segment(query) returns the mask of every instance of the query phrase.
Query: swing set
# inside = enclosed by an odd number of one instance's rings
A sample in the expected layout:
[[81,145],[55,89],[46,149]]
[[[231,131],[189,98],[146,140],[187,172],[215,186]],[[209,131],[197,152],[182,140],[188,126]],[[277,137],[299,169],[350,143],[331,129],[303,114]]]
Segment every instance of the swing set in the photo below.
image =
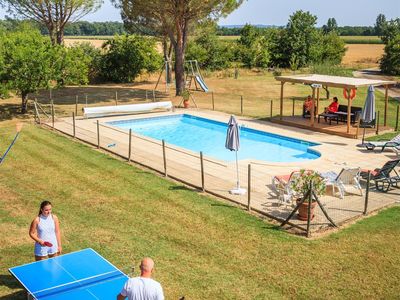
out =
[[15,143],[18,137],[23,125],[22,123],[17,123],[16,126],[16,134],[13,140],[5,152],[0,158],[0,165],[2,164],[7,156],[7,155]]
[[[185,89],[190,90],[192,89],[192,84],[194,81],[195,89],[197,91],[209,92],[209,89],[204,80],[203,76],[201,75],[199,66],[197,60],[189,60],[184,62],[185,72]],[[171,80],[171,76],[174,71],[173,65],[174,61],[164,61],[163,66],[161,70],[156,84],[155,89],[156,90],[161,80],[162,76],[165,70],[165,91],[168,92],[171,84],[175,81]]]

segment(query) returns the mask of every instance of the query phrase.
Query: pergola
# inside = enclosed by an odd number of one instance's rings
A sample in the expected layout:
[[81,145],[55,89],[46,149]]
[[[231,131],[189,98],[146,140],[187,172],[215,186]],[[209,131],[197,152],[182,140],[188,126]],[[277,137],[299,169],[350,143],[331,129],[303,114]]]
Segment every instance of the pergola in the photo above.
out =
[[[315,116],[314,107],[316,108],[318,114],[319,102],[319,94],[321,86],[342,88],[347,90],[348,99],[347,112],[347,134],[350,130],[351,116],[351,90],[364,86],[384,86],[385,92],[384,127],[387,123],[388,95],[388,90],[390,85],[395,85],[396,81],[377,80],[346,77],[312,74],[310,75],[278,76],[274,78],[281,82],[280,109],[280,120],[282,120],[283,114],[283,103],[284,85],[286,82],[306,84],[311,86],[313,91],[312,96],[313,105],[311,112],[311,116]],[[310,126],[314,127],[315,118],[311,117]],[[315,106],[315,99],[317,103]]]

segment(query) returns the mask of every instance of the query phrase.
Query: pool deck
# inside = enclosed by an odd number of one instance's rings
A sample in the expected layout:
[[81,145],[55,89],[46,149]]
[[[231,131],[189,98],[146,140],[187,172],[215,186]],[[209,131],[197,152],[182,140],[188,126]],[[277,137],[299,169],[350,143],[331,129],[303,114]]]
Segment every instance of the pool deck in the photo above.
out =
[[[359,140],[286,126],[279,124],[242,117],[237,117],[239,123],[251,128],[317,143],[322,144],[313,148],[321,153],[321,157],[315,160],[302,162],[282,163],[273,163],[262,161],[243,160],[239,162],[239,175],[242,185],[247,189],[248,175],[248,165],[251,164],[251,206],[253,210],[277,219],[285,219],[292,210],[292,206],[280,205],[271,185],[272,178],[276,175],[290,174],[293,170],[306,169],[311,169],[322,172],[332,171],[339,172],[344,167],[360,167],[364,169],[373,169],[381,167],[386,161],[397,158],[395,153],[389,150],[382,153],[367,151],[357,147]],[[97,146],[97,120],[100,125],[100,141],[101,147],[122,157],[128,158],[129,148],[129,135],[126,131],[114,128],[104,123],[116,120],[143,118],[185,113],[228,123],[229,115],[224,113],[197,109],[184,109],[171,112],[87,119],[80,118],[76,119],[76,137]],[[228,199],[244,206],[248,205],[248,195],[239,196],[231,195],[228,191],[234,187],[236,183],[235,163],[216,160],[204,157],[204,185],[207,192]],[[168,176],[198,187],[202,184],[199,154],[167,144],[166,151],[166,163]],[[362,215],[364,208],[364,196],[353,194],[347,194],[343,200],[330,193],[320,198],[330,217],[339,225]],[[133,161],[149,167],[162,173],[165,172],[161,142],[133,135],[131,157]],[[381,193],[371,189],[369,194],[368,211],[374,211],[400,202],[400,189],[393,189],[386,193]],[[55,121],[55,129],[72,136],[72,118],[62,118]],[[329,227],[329,223],[320,210],[317,210],[311,229],[315,231]],[[306,222],[297,220],[295,216],[291,221],[293,225],[305,228]],[[51,121],[46,124],[52,126]]]

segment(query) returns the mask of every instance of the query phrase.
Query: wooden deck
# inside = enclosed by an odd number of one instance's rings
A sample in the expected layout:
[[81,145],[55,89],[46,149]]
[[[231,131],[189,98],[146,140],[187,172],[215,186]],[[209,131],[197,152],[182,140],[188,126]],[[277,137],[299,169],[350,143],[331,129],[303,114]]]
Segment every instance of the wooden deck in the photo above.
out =
[[[304,118],[301,116],[285,116],[281,118],[279,117],[275,117],[271,119],[272,122],[284,125],[315,131],[330,134],[336,135],[349,138],[354,138],[356,139],[362,136],[363,132],[363,128],[358,128],[353,125],[350,127],[350,131],[351,132],[347,133],[347,124],[342,122],[337,123],[333,119],[330,125],[329,120],[326,123],[323,118],[320,119],[320,123],[319,124],[316,117],[313,128],[310,123],[310,118]],[[379,133],[393,131],[393,127],[385,126],[379,125]],[[366,128],[366,136],[372,135],[376,134],[376,128]]]

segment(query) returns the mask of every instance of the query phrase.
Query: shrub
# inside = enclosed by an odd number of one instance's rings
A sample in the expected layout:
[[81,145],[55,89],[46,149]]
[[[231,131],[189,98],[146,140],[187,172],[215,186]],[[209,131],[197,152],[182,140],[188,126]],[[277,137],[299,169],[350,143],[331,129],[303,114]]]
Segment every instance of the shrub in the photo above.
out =
[[230,43],[227,43],[220,40],[216,34],[216,24],[210,23],[212,24],[207,23],[201,25],[198,29],[195,39],[189,43],[185,53],[186,60],[197,60],[201,68],[205,68],[211,70],[221,70],[227,68],[229,68],[233,57]]
[[380,64],[381,70],[385,73],[392,75],[400,75],[400,34],[399,34],[393,38],[389,41],[388,42],[384,49],[384,54],[381,60]]
[[101,63],[101,76],[105,81],[119,82],[132,82],[138,75],[144,71],[153,72],[161,68],[162,58],[160,54],[156,50],[154,39],[132,35],[128,36],[126,35],[122,36],[117,36],[109,40],[103,45],[103,49],[107,52],[102,56]]

